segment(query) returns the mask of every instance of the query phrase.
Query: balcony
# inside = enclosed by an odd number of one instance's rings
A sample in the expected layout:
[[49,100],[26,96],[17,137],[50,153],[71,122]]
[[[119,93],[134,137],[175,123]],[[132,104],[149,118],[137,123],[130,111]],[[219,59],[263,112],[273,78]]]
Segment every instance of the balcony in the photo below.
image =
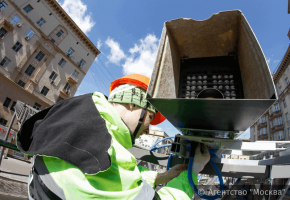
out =
[[78,78],[76,78],[76,77],[71,75],[68,79],[69,82],[73,84],[77,84],[78,80]]
[[277,110],[279,111],[276,111],[271,114],[270,113],[269,120],[273,120],[271,119],[278,117],[282,115],[281,112],[281,110]]
[[5,19],[1,21],[0,24],[1,25],[7,30],[10,31],[12,31],[14,27],[12,26],[14,25],[10,24],[10,22]]
[[68,90],[62,89],[64,90],[60,90],[60,93],[67,97],[71,96],[70,95],[70,90]]
[[34,90],[32,93],[34,95],[43,101],[50,105],[53,105],[55,102],[49,99],[45,96]]
[[283,124],[279,124],[281,125],[277,125],[271,128],[271,133],[277,132],[278,131],[283,130]]
[[263,134],[259,135],[257,139],[260,140],[268,139],[268,134],[266,133],[267,134]]
[[265,123],[260,123],[257,128],[259,130],[264,127],[267,127],[267,122],[263,122]]

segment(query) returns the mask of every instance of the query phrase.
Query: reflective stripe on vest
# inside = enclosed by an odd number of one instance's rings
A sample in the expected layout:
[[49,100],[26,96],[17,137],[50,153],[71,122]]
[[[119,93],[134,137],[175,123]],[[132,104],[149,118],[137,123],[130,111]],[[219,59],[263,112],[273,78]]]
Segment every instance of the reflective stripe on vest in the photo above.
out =
[[[65,199],[65,196],[62,189],[58,186],[50,174],[45,165],[42,157],[40,156],[36,156],[34,164],[34,166],[31,171],[29,178],[28,184],[29,192],[29,200],[33,200],[37,197],[34,195],[38,195],[41,199]],[[160,199],[158,195],[155,191],[146,181],[142,179],[143,186],[138,194],[134,199],[135,200],[148,200],[152,199],[156,200]],[[51,196],[54,196],[55,194],[55,198],[51,198]],[[39,188],[39,187],[41,187],[41,193]],[[42,196],[42,195],[46,195],[47,196]],[[38,189],[39,191],[36,190]]]
[[142,187],[140,192],[138,194],[134,199],[135,200],[148,200],[153,199],[154,195],[155,195],[155,191],[146,181],[142,179],[143,187]]
[[[62,189],[58,186],[50,174],[45,165],[42,157],[40,156],[36,156],[33,168],[32,169],[32,173],[30,174],[29,183],[29,199],[34,199],[34,195],[40,195],[55,196],[55,199],[65,199],[65,196]],[[38,192],[36,188],[37,187],[41,187],[41,188],[43,192]]]

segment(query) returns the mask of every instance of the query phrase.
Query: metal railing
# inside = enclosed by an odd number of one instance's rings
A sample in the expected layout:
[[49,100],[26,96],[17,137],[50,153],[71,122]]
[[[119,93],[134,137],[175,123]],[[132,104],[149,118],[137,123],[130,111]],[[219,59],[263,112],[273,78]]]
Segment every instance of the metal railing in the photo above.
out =
[[17,121],[17,123],[19,127],[20,128],[24,122],[28,119],[33,115],[39,111],[32,107],[27,104],[20,101],[17,101],[16,105],[15,106],[15,111],[9,124],[9,126],[6,134],[4,138],[4,140],[0,140],[0,146],[2,146],[0,152],[0,166],[1,164],[2,158],[4,151],[4,147],[6,147],[14,150],[18,150],[17,146],[14,144],[7,142],[7,139],[14,121],[16,117]]
[[20,101],[17,101],[16,105],[15,106],[15,110],[17,121],[18,126],[21,127],[21,126],[24,122],[24,121],[28,119],[33,115],[38,112],[40,111]]

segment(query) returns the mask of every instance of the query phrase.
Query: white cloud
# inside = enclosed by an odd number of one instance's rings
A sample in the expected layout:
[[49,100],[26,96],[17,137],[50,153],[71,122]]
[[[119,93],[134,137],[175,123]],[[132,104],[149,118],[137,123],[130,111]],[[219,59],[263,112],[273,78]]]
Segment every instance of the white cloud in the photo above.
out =
[[150,128],[148,129],[152,130],[163,131],[161,127],[150,125]]
[[92,27],[96,24],[95,23],[92,18],[90,13],[87,14],[87,5],[85,4],[80,0],[64,0],[63,3],[58,2],[67,13],[74,21],[80,28],[85,34],[86,34],[91,31]]
[[268,58],[268,60],[266,57],[266,60],[268,64],[270,63],[271,59],[272,58]]
[[[108,56],[109,61],[118,65],[120,60],[124,59],[124,63],[122,65],[123,69],[123,73],[124,75],[131,74],[142,74],[146,76],[151,77],[152,72],[154,65],[157,53],[159,40],[156,36],[152,34],[148,34],[144,39],[140,39],[138,43],[138,44],[133,45],[135,46],[129,49],[129,55],[125,55],[123,51],[120,47],[119,43],[109,38],[106,42],[106,43],[111,49],[111,54],[112,55]],[[113,54],[114,51],[116,55]]]
[[100,49],[103,44],[100,39],[97,41],[97,48]]
[[110,60],[109,61],[118,65],[119,65],[119,63],[122,59],[126,58],[126,56],[123,51],[120,47],[120,44],[117,42],[113,40],[115,39],[108,38],[105,42],[108,47],[109,45],[110,49],[110,55],[109,55],[106,57]]
[[140,39],[139,44],[135,44],[134,47],[129,49],[129,51],[131,55],[127,57],[125,63],[121,66],[123,66],[123,73],[124,75],[136,73],[138,74],[142,74],[146,76],[151,77],[152,72],[154,65],[157,53],[159,40],[158,39],[155,35],[149,34],[143,39]]

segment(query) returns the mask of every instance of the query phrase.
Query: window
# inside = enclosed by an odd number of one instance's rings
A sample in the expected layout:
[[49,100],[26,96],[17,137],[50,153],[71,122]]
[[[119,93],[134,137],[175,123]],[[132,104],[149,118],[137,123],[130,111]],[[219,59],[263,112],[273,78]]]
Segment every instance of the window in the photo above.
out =
[[86,62],[82,59],[79,63],[78,67],[79,66],[81,69],[83,67]]
[[266,134],[266,128],[263,128],[263,134]]
[[7,4],[3,1],[1,2],[0,3],[0,11],[2,11],[6,6],[7,8]]
[[35,103],[33,107],[34,108],[37,110],[39,110],[41,106],[41,105],[36,102]]
[[9,65],[10,61],[7,57],[4,57],[0,64],[3,68],[5,68]]
[[73,76],[77,78],[77,77],[79,73],[79,72],[75,70],[73,74],[71,75]]
[[27,39],[30,39],[34,34],[34,33],[30,28],[25,34]]
[[19,80],[17,84],[22,87],[24,88],[25,84],[22,80]]
[[52,72],[49,78],[50,80],[54,81],[58,75],[54,72]]
[[0,124],[4,126],[6,126],[7,122],[8,121],[2,118],[0,118]]
[[262,133],[262,129],[259,130],[259,135],[263,134]]
[[275,111],[279,111],[279,107],[278,104],[273,105],[275,106]]
[[70,48],[67,53],[68,55],[72,55],[74,52],[75,51],[71,48]]
[[11,99],[7,97],[6,96],[5,102],[4,100],[3,106],[8,108],[11,101]]
[[281,125],[282,124],[281,117],[277,117],[277,125]]
[[21,49],[22,45],[21,43],[17,42],[16,43],[16,44],[11,48],[17,52]]
[[66,61],[62,58],[58,64],[62,67],[64,67],[64,66],[66,63]]
[[7,32],[3,27],[0,29],[0,38],[3,38],[4,36]]
[[287,76],[285,80],[287,84],[288,86],[290,82],[289,81],[288,77]]
[[288,113],[284,114],[286,115],[286,120],[289,121],[289,114]]
[[278,131],[278,140],[283,139],[283,131]]
[[32,7],[29,3],[25,8],[24,6],[24,10],[27,14],[28,13],[32,10],[34,9]]
[[11,106],[10,109],[11,111],[15,111],[15,108],[16,102],[14,101]]
[[281,86],[278,88],[280,89],[280,93],[284,92],[283,91]]
[[64,100],[63,98],[59,97],[57,101],[58,102]]
[[284,108],[287,107],[286,100],[285,98],[283,101]]
[[273,134],[273,139],[274,141],[277,140],[278,137],[277,136],[278,133],[277,132]]
[[272,122],[272,127],[276,126],[275,125],[275,118]]
[[64,90],[69,91],[69,90],[71,87],[72,86],[68,83],[67,82],[64,88]]
[[35,58],[39,61],[41,61],[45,55],[42,51],[38,51],[40,52],[37,54]]
[[290,140],[290,128],[288,128],[288,137]]
[[54,45],[55,41],[54,39],[53,39],[50,40]]
[[18,15],[15,15],[15,16],[11,18],[10,23],[11,24],[14,26],[20,19]]
[[271,107],[270,110],[270,114],[274,113],[273,112],[273,107]]
[[45,24],[46,21],[42,18],[40,18],[36,23],[41,27]]
[[46,96],[49,91],[49,89],[48,88],[44,86],[42,90],[41,89],[41,94],[45,96]]
[[35,69],[33,66],[29,65],[27,69],[25,71],[26,74],[30,76],[31,76]]
[[59,37],[64,33],[61,29],[56,35]]
[[265,117],[262,117],[261,119],[262,123],[265,123]]

